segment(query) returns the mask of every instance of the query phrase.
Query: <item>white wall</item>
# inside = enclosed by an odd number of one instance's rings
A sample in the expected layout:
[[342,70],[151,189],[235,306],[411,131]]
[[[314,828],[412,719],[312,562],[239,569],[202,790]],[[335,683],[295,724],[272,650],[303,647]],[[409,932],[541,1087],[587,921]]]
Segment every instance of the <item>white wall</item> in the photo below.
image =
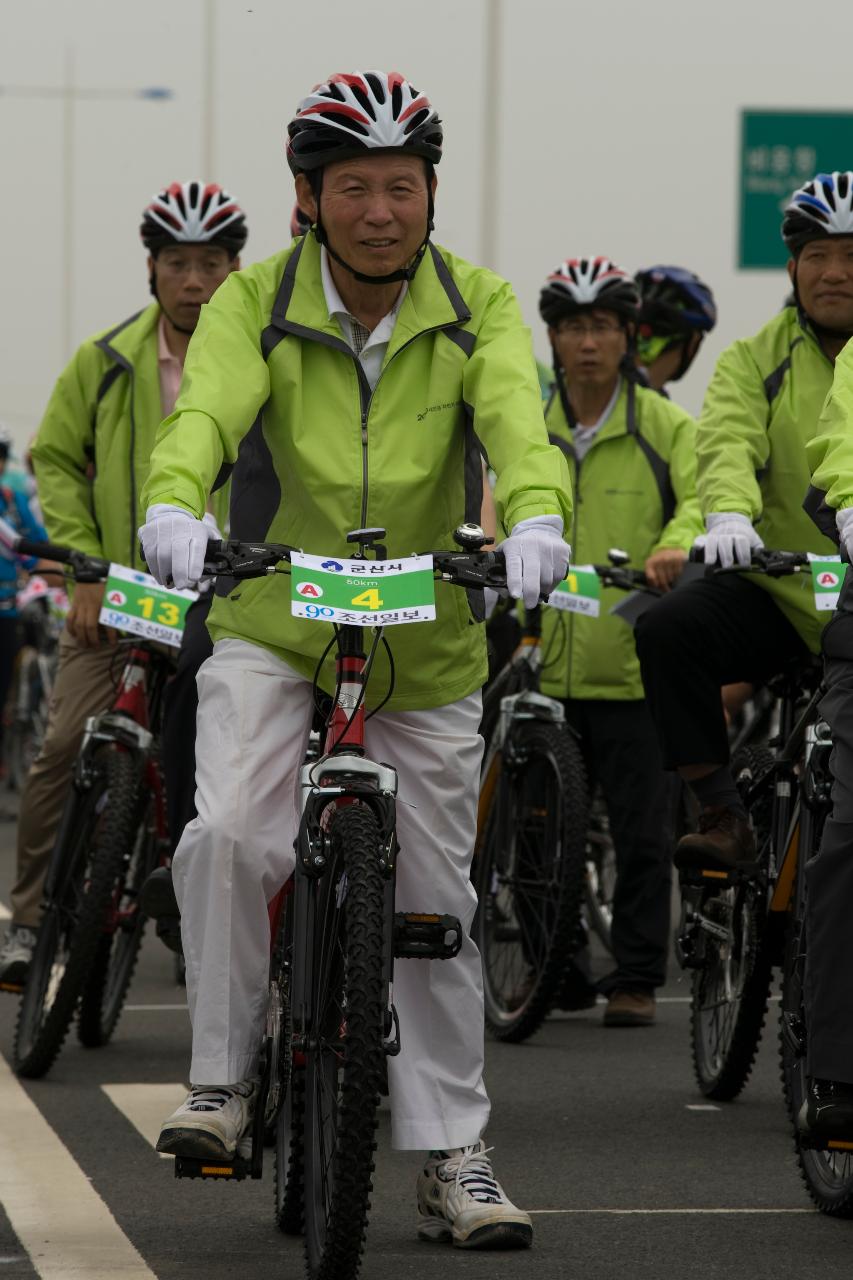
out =
[[[722,320],[678,394],[696,411],[716,354],[731,338],[754,331],[779,306],[786,290],[783,272],[736,272],[738,115],[741,106],[849,108],[850,9],[845,0],[826,0],[812,34],[798,0],[719,0],[708,6],[691,0],[596,0],[592,5],[550,0],[356,0],[295,4],[288,0],[49,0],[0,0],[0,240],[4,260],[0,333],[0,416],[22,441],[34,430],[61,365],[83,337],[122,319],[147,301],[144,255],[137,237],[139,214],[153,192],[175,178],[210,176],[229,187],[247,210],[252,232],[245,261],[267,255],[285,243],[293,193],[283,151],[284,128],[299,98],[333,69],[399,68],[433,99],[446,123],[446,157],[439,172],[438,239],[464,256],[483,261],[484,219],[493,218],[494,267],[514,281],[540,357],[548,353],[535,305],[541,280],[562,257],[603,251],[630,269],[663,260],[693,267],[715,287]],[[71,350],[63,340],[64,271],[63,100],[10,95],[8,86],[61,87],[69,48],[79,90],[123,90],[153,85],[170,86],[176,97],[165,103],[128,98],[76,99],[73,154]],[[486,110],[497,113],[498,147],[497,198],[484,210],[482,160]],[[484,103],[487,21],[500,16],[501,48],[496,97]],[[204,121],[205,17],[213,11],[215,112]],[[212,146],[213,173],[201,173]]]

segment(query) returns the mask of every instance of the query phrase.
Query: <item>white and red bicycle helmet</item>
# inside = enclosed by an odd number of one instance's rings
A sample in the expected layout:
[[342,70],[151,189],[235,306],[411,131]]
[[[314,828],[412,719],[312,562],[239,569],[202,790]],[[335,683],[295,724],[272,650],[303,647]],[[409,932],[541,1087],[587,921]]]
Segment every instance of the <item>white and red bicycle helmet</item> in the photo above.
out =
[[244,213],[230,194],[217,184],[192,180],[182,183],[173,183],[155,196],[143,213],[140,234],[146,249],[154,255],[166,245],[176,243],[211,243],[225,248],[235,257],[245,245],[248,232]]
[[615,311],[626,319],[636,321],[639,315],[640,301],[639,289],[631,275],[603,255],[593,258],[569,259],[560,264],[548,277],[540,295],[539,308],[542,319],[552,327],[561,319],[583,310],[597,307]]
[[420,93],[398,72],[369,71],[336,74],[317,86],[300,102],[288,128],[287,159],[293,173],[310,172],[333,162],[358,156],[373,150],[402,150],[419,155],[433,165],[441,160],[443,135],[440,118],[426,96]]

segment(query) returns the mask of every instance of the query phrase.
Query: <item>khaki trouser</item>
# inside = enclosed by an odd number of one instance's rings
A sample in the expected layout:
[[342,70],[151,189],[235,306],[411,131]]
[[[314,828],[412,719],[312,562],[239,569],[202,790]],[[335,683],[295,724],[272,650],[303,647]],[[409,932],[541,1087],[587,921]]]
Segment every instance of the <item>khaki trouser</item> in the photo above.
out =
[[35,928],[39,923],[43,885],[86,720],[90,716],[105,710],[111,703],[122,663],[115,648],[103,642],[100,649],[83,648],[65,629],[60,637],[58,666],[42,748],[29,773],[22,792],[18,828],[17,853],[17,878],[11,894],[12,919],[16,923]]

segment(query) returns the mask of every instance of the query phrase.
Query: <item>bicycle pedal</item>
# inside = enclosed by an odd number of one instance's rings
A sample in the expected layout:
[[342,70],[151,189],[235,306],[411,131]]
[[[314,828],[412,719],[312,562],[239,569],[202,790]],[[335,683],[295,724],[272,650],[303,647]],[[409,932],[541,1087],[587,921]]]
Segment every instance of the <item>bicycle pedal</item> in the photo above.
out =
[[24,982],[0,982],[0,991],[18,995],[22,994],[24,987]]
[[448,959],[457,956],[462,944],[462,927],[458,918],[450,915],[426,913],[394,913],[394,957],[399,958],[417,958]]
[[682,886],[709,888],[716,887],[728,887],[740,881],[741,875],[737,869],[727,870],[709,867],[703,868],[690,866],[679,868],[679,881]]
[[175,1178],[226,1180],[241,1181],[251,1176],[251,1162],[238,1155],[227,1161],[223,1160],[201,1159],[175,1156]]

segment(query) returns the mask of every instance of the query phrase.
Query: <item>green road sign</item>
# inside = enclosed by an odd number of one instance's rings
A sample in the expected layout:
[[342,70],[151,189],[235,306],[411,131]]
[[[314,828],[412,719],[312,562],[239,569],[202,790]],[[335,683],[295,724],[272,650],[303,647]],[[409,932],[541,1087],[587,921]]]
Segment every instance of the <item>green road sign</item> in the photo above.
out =
[[782,212],[793,191],[819,172],[853,169],[853,112],[762,110],[745,109],[742,113],[740,169],[740,229],[738,266],[743,269],[784,267],[789,256],[780,235]]

